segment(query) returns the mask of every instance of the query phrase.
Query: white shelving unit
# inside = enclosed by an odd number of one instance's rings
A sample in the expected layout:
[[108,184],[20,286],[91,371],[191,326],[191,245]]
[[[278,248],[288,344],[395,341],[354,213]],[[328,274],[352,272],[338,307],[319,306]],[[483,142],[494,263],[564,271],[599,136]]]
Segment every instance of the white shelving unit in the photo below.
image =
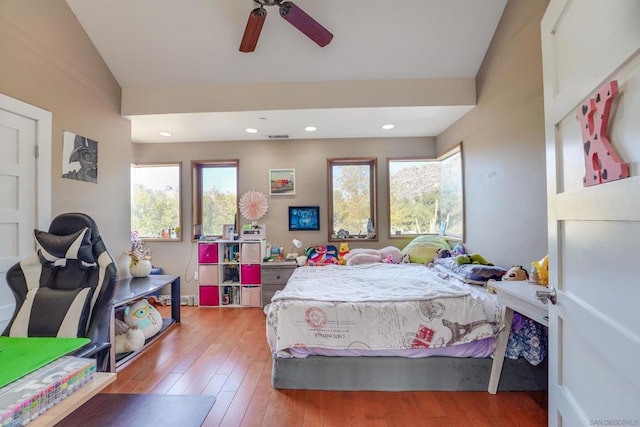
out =
[[199,306],[204,307],[261,307],[261,264],[266,245],[266,240],[218,240],[198,242],[198,288]]

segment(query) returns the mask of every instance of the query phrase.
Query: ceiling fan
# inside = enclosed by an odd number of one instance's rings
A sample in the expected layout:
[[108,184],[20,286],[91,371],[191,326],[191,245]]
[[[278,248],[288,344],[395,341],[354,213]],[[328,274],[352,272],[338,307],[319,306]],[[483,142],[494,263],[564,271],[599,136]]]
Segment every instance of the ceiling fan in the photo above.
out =
[[281,16],[291,24],[317,44],[322,47],[326,46],[333,38],[333,34],[293,3],[289,1],[275,0],[253,0],[259,6],[253,9],[250,13],[239,50],[242,52],[253,52],[256,47],[260,33],[266,18],[267,12],[264,6],[272,6],[277,5]]

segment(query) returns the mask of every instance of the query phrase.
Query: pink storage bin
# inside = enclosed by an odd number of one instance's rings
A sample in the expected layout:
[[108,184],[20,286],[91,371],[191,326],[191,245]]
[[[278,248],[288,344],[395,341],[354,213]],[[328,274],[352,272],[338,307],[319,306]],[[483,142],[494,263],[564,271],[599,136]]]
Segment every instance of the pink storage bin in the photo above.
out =
[[261,289],[259,286],[249,287],[243,286],[241,292],[241,305],[249,307],[261,307],[261,292],[260,294]]
[[261,267],[258,263],[258,265],[241,265],[241,284],[261,284]]
[[218,263],[218,247],[217,243],[198,243],[198,263]]
[[199,286],[199,306],[219,306],[219,290],[218,286]]

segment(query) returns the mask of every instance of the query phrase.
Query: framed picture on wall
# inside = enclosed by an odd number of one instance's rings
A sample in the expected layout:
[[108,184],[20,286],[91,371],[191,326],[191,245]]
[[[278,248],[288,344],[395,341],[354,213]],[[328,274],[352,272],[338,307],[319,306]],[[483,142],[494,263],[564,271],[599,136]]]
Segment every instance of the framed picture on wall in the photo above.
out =
[[319,215],[319,206],[289,206],[289,231],[308,230],[320,230]]
[[295,195],[295,169],[270,169],[269,173],[270,195]]
[[98,142],[88,138],[68,131],[63,131],[63,158],[62,177],[92,183],[97,183],[98,149]]

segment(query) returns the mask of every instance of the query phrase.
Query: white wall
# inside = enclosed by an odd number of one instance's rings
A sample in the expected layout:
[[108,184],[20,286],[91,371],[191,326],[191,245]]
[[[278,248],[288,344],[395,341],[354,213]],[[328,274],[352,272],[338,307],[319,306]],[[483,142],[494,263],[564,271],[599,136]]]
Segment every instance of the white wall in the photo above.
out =
[[[120,270],[128,275],[127,258],[122,254],[129,247],[130,221],[129,171],[131,160],[130,122],[120,116],[121,90],[90,40],[64,0],[44,0],[12,1],[0,0],[0,57],[2,61],[0,76],[0,92],[51,112],[53,116],[51,177],[52,181],[51,210],[52,216],[68,211],[82,211],[94,217],[108,248],[118,260]],[[98,141],[98,183],[94,184],[62,178],[62,142],[65,129]]]
[[547,5],[547,0],[516,1],[512,0],[508,2],[476,80],[478,99],[476,107],[437,138],[437,148],[439,154],[463,140],[464,145],[465,201],[465,240],[469,250],[480,253],[495,264],[506,266],[520,264],[530,269],[531,262],[540,259],[547,254],[546,187],[544,122],[540,33],[540,22]]

